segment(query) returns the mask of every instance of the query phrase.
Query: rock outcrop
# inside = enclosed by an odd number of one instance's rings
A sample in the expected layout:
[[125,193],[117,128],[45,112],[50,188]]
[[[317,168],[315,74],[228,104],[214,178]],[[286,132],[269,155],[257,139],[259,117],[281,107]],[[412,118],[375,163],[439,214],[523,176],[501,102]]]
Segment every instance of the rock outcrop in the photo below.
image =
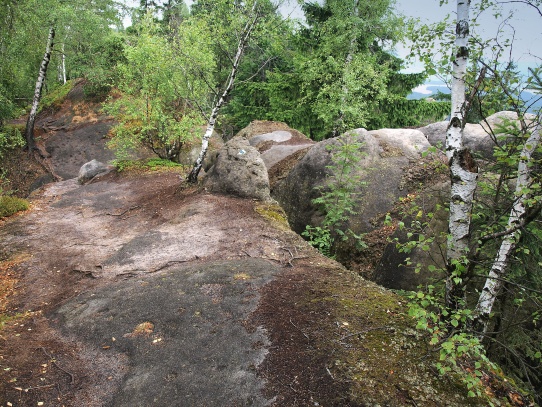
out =
[[263,201],[270,200],[269,180],[266,167],[258,151],[250,145],[247,139],[243,137],[236,137],[229,141],[219,150],[213,165],[206,174],[204,181],[204,185],[209,191],[234,195],[245,198],[255,198]]
[[[517,121],[518,117],[515,112],[506,111],[502,111],[487,117],[485,121],[478,124],[474,124],[466,123],[464,131],[464,145],[468,148],[476,155],[484,159],[488,159],[492,158],[494,148],[502,137],[496,137],[496,132],[499,125],[503,123],[503,120]],[[445,144],[446,132],[449,121],[443,121],[434,123],[419,129],[427,138],[430,144],[444,149]],[[531,121],[535,116],[527,114],[526,118]]]
[[81,184],[88,182],[98,175],[104,175],[109,172],[115,168],[113,166],[107,165],[95,159],[91,160],[93,161],[88,162],[81,166],[77,179],[78,183]]
[[[283,207],[294,230],[299,233],[305,230],[306,225],[320,226],[324,216],[313,202],[322,192],[320,188],[325,187],[327,178],[331,175],[331,153],[350,136],[353,141],[362,143],[361,153],[362,157],[355,165],[355,175],[360,181],[355,193],[355,214],[341,229],[349,229],[358,235],[362,235],[367,248],[361,250],[354,239],[336,242],[334,248],[338,260],[368,277],[377,279],[384,284],[396,287],[416,286],[420,278],[411,270],[397,266],[405,261],[405,256],[388,248],[387,259],[382,260],[382,255],[388,245],[387,238],[393,231],[384,226],[384,218],[387,212],[397,211],[397,204],[400,198],[419,188],[421,184],[431,185],[446,177],[447,172],[438,170],[444,168],[445,157],[441,155],[422,157],[422,153],[431,146],[422,133],[416,130],[384,129],[373,131],[358,129],[336,139],[330,139],[316,144],[291,171],[287,178],[276,185],[273,196]],[[378,275],[373,275],[369,272],[378,265]]]
[[281,122],[265,121],[259,121],[257,120],[252,122],[238,133],[236,137],[246,137],[249,141],[251,146],[255,147],[259,151],[268,171],[271,192],[273,190],[277,182],[286,177],[295,164],[298,162],[315,143],[315,142],[300,132],[291,128],[286,124]]
[[357,129],[337,139],[329,139],[315,145],[297,164],[286,178],[276,186],[273,196],[277,199],[287,213],[292,228],[300,234],[308,224],[317,225],[320,215],[312,201],[321,194],[316,188],[323,186],[327,176],[331,175],[329,167],[332,163],[330,151],[337,147],[343,138],[352,137],[354,142],[361,142],[363,146],[361,152],[362,158],[356,166],[355,174],[360,177],[361,182],[357,191],[358,198],[355,210],[360,216],[350,226],[354,232],[364,233],[374,229],[373,219],[379,215],[388,211],[399,198],[407,194],[408,168],[417,164],[421,159],[421,153],[431,146],[422,133],[416,130],[403,130],[385,129],[370,132],[364,129]]

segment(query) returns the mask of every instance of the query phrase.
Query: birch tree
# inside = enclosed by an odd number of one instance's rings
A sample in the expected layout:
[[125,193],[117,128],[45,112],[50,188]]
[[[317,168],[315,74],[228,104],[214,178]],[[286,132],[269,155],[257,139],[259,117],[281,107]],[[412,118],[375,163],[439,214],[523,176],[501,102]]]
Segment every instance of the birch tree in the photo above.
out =
[[468,253],[470,238],[470,226],[473,201],[477,183],[478,169],[473,157],[463,143],[463,133],[465,124],[466,108],[466,86],[465,82],[467,70],[469,50],[469,18],[470,0],[457,0],[457,15],[455,49],[455,57],[453,61],[452,82],[452,101],[451,118],[448,126],[446,138],[446,154],[449,162],[451,185],[449,225],[449,234],[446,259],[447,271],[445,301],[448,307],[456,309],[464,298],[464,287],[462,279],[466,268],[465,260]]
[[25,133],[29,153],[33,152],[35,148],[34,130],[34,126],[39,104],[42,94],[43,87],[45,82],[48,66],[51,59],[51,54],[53,49],[55,33],[55,29],[51,26],[49,30],[45,52],[39,71],[36,83],[32,105],[28,118]]
[[[524,382],[534,393],[542,380],[540,368],[542,360],[542,331],[540,324],[542,313],[542,253],[540,249],[542,201],[540,118],[539,102],[542,98],[542,67],[537,63],[529,68],[529,74],[515,74],[511,50],[513,43],[501,28],[510,26],[511,16],[499,7],[509,1],[472,2],[458,0],[451,81],[452,95],[452,116],[447,130],[446,145],[451,184],[448,237],[444,258],[446,286],[429,307],[425,304],[418,315],[416,299],[411,312],[419,319],[419,326],[433,332],[432,344],[439,347],[453,363],[462,353],[458,350],[467,342],[477,349],[475,357],[487,355],[492,361],[500,363],[506,374]],[[478,118],[484,121],[486,116],[505,109],[514,111],[518,117],[507,115],[500,125],[485,124],[488,139],[494,142],[494,158],[485,160],[481,178],[478,173],[477,164],[463,143],[463,130],[471,104],[477,107]],[[415,50],[433,72],[449,73],[427,50],[451,46],[445,23],[419,29],[421,41]],[[493,38],[484,39],[469,29],[469,13],[476,15],[490,11],[502,21]],[[523,11],[534,8],[539,11],[538,1],[513,1],[524,6]],[[431,288],[415,293],[420,301],[431,297]],[[534,96],[526,101],[526,91],[531,91]],[[434,265],[426,265],[429,270],[436,269]],[[467,58],[471,61],[467,72]]]
[[498,295],[504,285],[508,264],[521,235],[521,228],[525,226],[529,206],[526,201],[530,199],[531,173],[533,155],[540,143],[540,125],[539,122],[523,146],[518,167],[518,171],[514,196],[515,200],[509,216],[506,230],[503,234],[504,236],[499,249],[477,303],[474,313],[474,321],[473,325],[481,337],[487,332],[491,312]]
[[200,171],[208,149],[209,141],[214,131],[217,120],[221,109],[226,102],[228,97],[233,90],[238,72],[240,63],[252,33],[256,26],[261,16],[257,9],[258,4],[255,0],[247,17],[247,21],[243,28],[239,34],[239,40],[237,44],[237,49],[234,57],[231,63],[231,70],[223,90],[218,99],[212,108],[208,121],[205,133],[202,138],[202,146],[198,157],[194,164],[192,169],[186,180],[191,183],[196,183]]

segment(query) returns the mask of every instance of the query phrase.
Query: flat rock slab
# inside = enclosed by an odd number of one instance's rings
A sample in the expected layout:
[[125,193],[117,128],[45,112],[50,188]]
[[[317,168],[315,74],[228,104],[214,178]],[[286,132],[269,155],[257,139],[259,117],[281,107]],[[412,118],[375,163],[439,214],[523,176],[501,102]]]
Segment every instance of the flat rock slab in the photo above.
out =
[[167,272],[121,282],[82,294],[62,306],[52,317],[65,334],[85,342],[103,353],[115,354],[120,353],[128,357],[128,366],[120,387],[113,397],[113,406],[238,406],[264,406],[270,403],[262,395],[263,381],[256,377],[256,369],[267,353],[268,340],[264,331],[256,328],[247,330],[246,321],[257,306],[259,298],[258,289],[281,270],[267,260],[249,258],[244,260],[220,261],[170,268]]
[[99,122],[82,126],[74,130],[68,131],[61,130],[56,132],[46,140],[46,146],[47,152],[53,156],[51,160],[57,174],[64,179],[69,179],[77,177],[81,166],[94,158],[105,163],[109,162],[115,158],[113,151],[106,148],[107,134],[112,124],[108,122]]
[[265,141],[284,142],[290,140],[292,137],[292,133],[288,131],[281,130],[277,130],[272,132],[258,135],[250,138],[250,146],[256,146],[261,143]]
[[296,152],[313,146],[312,142],[311,144],[289,145],[274,145],[260,155],[265,164],[268,170],[272,168],[275,165],[282,161]]

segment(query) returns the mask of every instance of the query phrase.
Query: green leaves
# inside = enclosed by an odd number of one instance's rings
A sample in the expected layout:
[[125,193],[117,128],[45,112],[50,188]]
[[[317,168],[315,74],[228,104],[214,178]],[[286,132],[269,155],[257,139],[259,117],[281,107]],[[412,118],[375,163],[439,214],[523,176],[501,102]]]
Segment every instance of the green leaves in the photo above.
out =
[[325,185],[318,188],[322,195],[313,200],[313,204],[317,205],[324,216],[321,226],[313,226],[307,225],[302,235],[308,238],[309,243],[321,251],[324,255],[334,258],[336,248],[334,243],[341,241],[354,240],[358,249],[364,249],[363,236],[353,233],[346,225],[350,217],[356,214],[354,208],[356,204],[356,193],[362,184],[360,175],[356,173],[357,163],[363,158],[362,145],[353,135],[345,135],[335,139],[327,145],[327,149],[330,153],[332,164],[327,166],[329,174],[326,178]]
[[214,58],[209,45],[209,36],[202,23],[196,21],[183,24],[178,28],[177,39],[173,42],[158,34],[160,29],[150,14],[141,21],[138,36],[130,40],[132,44],[125,47],[124,51],[125,61],[118,64],[119,80],[118,87],[122,94],[120,98],[111,100],[104,109],[115,116],[120,123],[114,128],[114,136],[109,145],[114,148],[119,159],[126,159],[130,151],[138,145],[146,145],[160,157],[175,160],[183,144],[195,136],[195,132],[203,122],[196,105],[206,101],[208,88],[205,83],[214,68]]

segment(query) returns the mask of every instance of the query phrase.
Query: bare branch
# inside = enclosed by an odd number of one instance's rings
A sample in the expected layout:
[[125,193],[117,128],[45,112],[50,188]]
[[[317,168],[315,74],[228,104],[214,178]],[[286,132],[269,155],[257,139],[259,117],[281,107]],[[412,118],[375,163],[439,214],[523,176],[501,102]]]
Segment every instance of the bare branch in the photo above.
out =
[[518,3],[527,5],[533,7],[538,13],[542,18],[542,12],[541,8],[536,5],[530,0],[509,0],[507,1],[497,1],[498,4],[509,4]]

